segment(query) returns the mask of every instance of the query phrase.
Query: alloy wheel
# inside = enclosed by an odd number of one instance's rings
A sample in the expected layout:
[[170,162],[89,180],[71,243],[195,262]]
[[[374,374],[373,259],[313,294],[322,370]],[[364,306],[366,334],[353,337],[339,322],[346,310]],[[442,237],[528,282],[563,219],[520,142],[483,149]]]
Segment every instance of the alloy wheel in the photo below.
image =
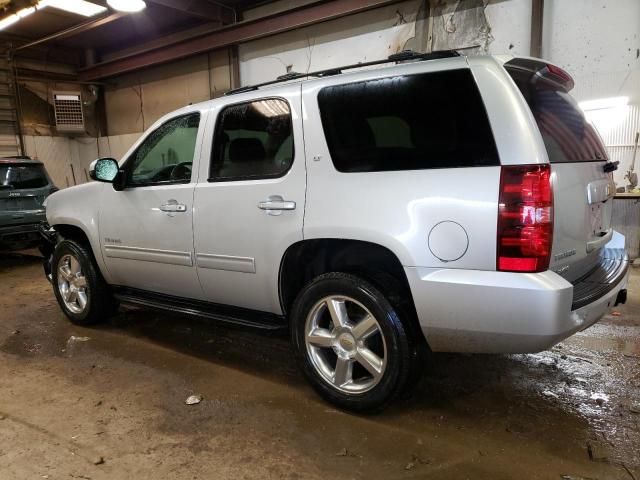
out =
[[324,380],[340,392],[351,394],[358,394],[367,392],[376,386],[382,378],[387,364],[386,342],[380,325],[375,317],[364,305],[350,297],[336,295],[323,298],[312,308],[305,322],[305,342],[308,355],[315,369]]
[[82,313],[85,309],[88,303],[87,284],[80,262],[72,254],[67,254],[62,256],[58,264],[57,273],[57,282],[59,292],[67,309],[73,313],[78,314]]

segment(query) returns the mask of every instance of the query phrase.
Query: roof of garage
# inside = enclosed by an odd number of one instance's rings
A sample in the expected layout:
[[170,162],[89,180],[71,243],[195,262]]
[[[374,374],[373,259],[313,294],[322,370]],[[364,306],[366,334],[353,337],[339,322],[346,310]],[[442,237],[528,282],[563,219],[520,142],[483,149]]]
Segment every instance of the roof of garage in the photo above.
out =
[[[90,19],[48,8],[40,10],[0,32],[0,45],[3,37],[11,42],[10,48],[17,58],[29,58],[50,64],[54,62],[73,66],[74,79],[92,82],[148,67],[231,46],[396,3],[401,0],[308,0],[298,5],[290,5],[284,9],[268,10],[254,18],[243,19],[242,10],[273,2],[266,0],[146,0],[147,8],[136,14],[125,14],[109,10]],[[40,76],[37,67],[20,66],[18,73],[22,75]],[[14,12],[20,4],[34,4],[39,0],[12,0]],[[108,0],[89,0],[104,6]],[[56,78],[61,80],[61,75],[69,75],[55,71]]]
[[[133,14],[118,13],[108,7],[106,0],[90,0],[91,2],[109,8],[104,13],[88,18],[81,15],[50,7],[39,10],[24,18],[0,32],[0,40],[10,41],[13,48],[28,45],[19,55],[41,59],[46,55],[54,55],[50,58],[56,59],[56,53],[77,51],[75,57],[80,62],[84,58],[83,49],[94,49],[98,58],[114,55],[120,50],[199,27],[218,28],[234,22],[242,10],[265,1],[261,0],[146,0],[147,6],[143,11]],[[17,0],[9,2],[0,2],[0,12],[4,7],[6,14],[0,17],[36,3],[36,0]],[[74,59],[72,54],[66,57]]]

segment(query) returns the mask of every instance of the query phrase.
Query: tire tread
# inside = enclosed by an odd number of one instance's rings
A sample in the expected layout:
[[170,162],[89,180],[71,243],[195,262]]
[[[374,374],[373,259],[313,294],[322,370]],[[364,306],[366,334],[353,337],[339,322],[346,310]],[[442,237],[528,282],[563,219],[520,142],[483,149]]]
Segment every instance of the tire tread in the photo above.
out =
[[[104,321],[114,314],[117,309],[117,303],[112,294],[111,289],[102,276],[89,246],[83,242],[72,239],[64,239],[57,244],[53,255],[52,268],[54,293],[63,311],[73,324],[84,326],[93,325]],[[76,314],[68,310],[65,306],[56,284],[57,266],[61,257],[70,252],[80,261],[88,283],[90,295],[88,308],[80,314]]]
[[[410,337],[411,328],[405,322],[388,300],[375,286],[366,280],[352,274],[340,272],[329,272],[316,277],[304,287],[294,302],[291,314],[291,334],[298,361],[314,389],[324,398],[342,408],[361,413],[376,413],[386,408],[410,389],[408,383],[416,383],[420,369],[413,365],[421,356],[416,355],[414,343]],[[396,362],[397,367],[388,384],[384,379],[369,392],[351,397],[332,388],[321,378],[317,376],[307,357],[306,348],[304,341],[304,325],[306,317],[305,305],[315,302],[313,295],[316,290],[324,288],[325,285],[342,285],[347,289],[352,288],[362,293],[366,299],[375,301],[376,307],[385,313],[385,318],[378,321],[388,323],[387,328],[394,332],[397,352],[390,352],[388,346],[387,355],[397,355]],[[364,298],[355,298],[360,302]]]

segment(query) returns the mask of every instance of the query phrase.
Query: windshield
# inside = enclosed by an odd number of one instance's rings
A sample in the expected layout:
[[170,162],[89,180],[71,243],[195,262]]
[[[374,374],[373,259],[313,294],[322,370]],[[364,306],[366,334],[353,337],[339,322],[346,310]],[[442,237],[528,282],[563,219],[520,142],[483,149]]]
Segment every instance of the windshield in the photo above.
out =
[[570,94],[553,83],[532,72],[507,66],[507,70],[517,85],[531,109],[540,131],[551,163],[564,163],[588,161],[607,161],[607,154],[599,136],[591,124],[586,120],[582,111]]
[[42,165],[34,164],[17,164],[15,165],[0,165],[0,189],[33,189],[45,187],[49,184],[46,174]]

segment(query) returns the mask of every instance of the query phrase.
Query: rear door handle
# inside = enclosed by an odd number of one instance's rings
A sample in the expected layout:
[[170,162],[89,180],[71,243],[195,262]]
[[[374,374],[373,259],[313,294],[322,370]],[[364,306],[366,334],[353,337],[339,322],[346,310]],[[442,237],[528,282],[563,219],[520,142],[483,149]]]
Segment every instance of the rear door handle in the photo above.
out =
[[288,201],[284,200],[282,196],[270,196],[266,201],[262,201],[258,203],[258,208],[266,211],[270,215],[280,215],[282,211],[289,210],[295,210],[296,206],[296,202],[292,201]]
[[259,203],[259,208],[263,210],[295,210],[296,206],[296,203],[292,201],[264,201]]
[[170,213],[182,212],[186,212],[188,210],[187,209],[186,205],[180,204],[179,204],[175,201],[169,201],[169,202],[160,206],[159,209],[160,211]]

